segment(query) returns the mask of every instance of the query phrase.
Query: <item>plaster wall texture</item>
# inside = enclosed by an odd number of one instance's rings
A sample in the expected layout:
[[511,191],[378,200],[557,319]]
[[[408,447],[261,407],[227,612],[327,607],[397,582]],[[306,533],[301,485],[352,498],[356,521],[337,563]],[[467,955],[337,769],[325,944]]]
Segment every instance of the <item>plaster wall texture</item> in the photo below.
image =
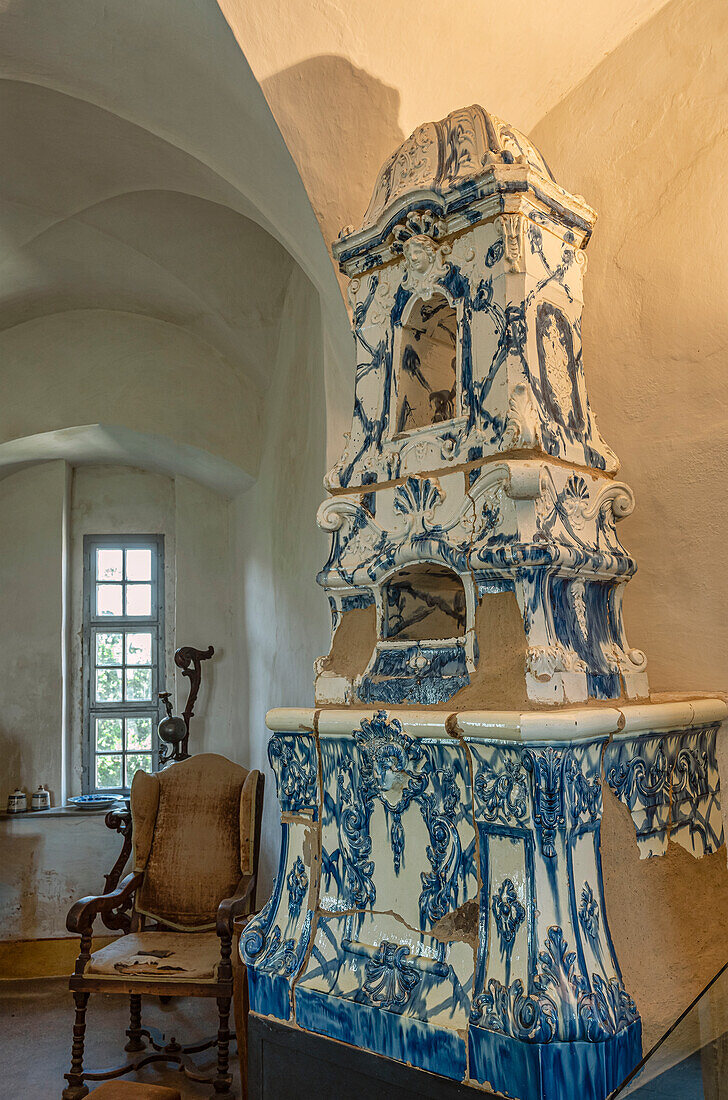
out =
[[235,553],[234,621],[239,701],[237,712],[247,724],[250,763],[266,772],[260,903],[268,896],[276,868],[280,830],[274,778],[268,766],[266,751],[269,734],[265,725],[265,714],[272,704],[293,705],[312,698],[312,667],[314,659],[328,649],[330,624],[326,602],[314,580],[325,550],[325,541],[315,522],[325,464],[326,417],[321,369],[322,333],[320,306],[314,289],[300,270],[293,270],[283,309],[289,323],[282,328],[262,429],[265,443],[259,479],[254,487],[233,502]]
[[254,474],[257,466],[257,401],[217,355],[174,325],[155,318],[102,310],[87,312],[65,312],[34,320],[0,334],[0,349],[7,394],[0,427],[3,442],[43,432],[89,424],[111,424],[164,436],[208,450]]
[[622,460],[622,472],[634,489],[638,505],[627,523],[630,548],[640,565],[625,602],[628,634],[648,655],[652,690],[726,689],[728,626],[724,612],[728,560],[724,476],[727,455],[725,378],[728,367],[728,265],[722,243],[728,220],[720,183],[728,165],[728,8],[718,0],[675,0],[611,56],[533,130],[532,137],[546,153],[556,177],[571,190],[584,194],[600,213],[589,251],[589,270],[585,281],[584,358],[591,398],[602,432]]
[[[51,791],[54,805],[60,804],[64,761],[62,749],[63,713],[62,668],[64,502],[68,491],[67,464],[57,461],[24,470],[0,482],[0,657],[3,669],[2,716],[0,723],[0,809],[9,790],[20,784],[29,796],[41,781]],[[119,838],[106,829],[102,818],[47,818],[28,816],[0,821],[0,939],[25,939],[64,936],[65,915],[73,899],[97,891],[103,887],[103,871],[110,868],[119,850]]]
[[0,725],[3,805],[9,791],[20,785],[31,795],[41,782],[47,785],[57,803],[61,790],[62,758],[62,682],[61,653],[62,609],[62,522],[66,476],[65,463],[57,462],[29,469],[0,482],[0,622],[0,660],[4,684]]
[[80,815],[46,818],[30,815],[0,822],[0,935],[3,941],[66,938],[65,918],[70,906],[81,897],[103,892],[104,874],[111,869],[119,853],[122,838],[105,827],[104,815]]
[[[191,752],[219,752],[245,765],[248,757],[248,741],[238,685],[240,675],[233,649],[233,606],[238,579],[233,574],[230,510],[232,502],[186,478],[178,477],[175,481],[175,593],[176,621],[173,648],[188,644],[204,650],[211,643],[215,648],[214,657],[203,664],[203,681],[195,716],[192,721]],[[175,682],[178,713],[183,709],[187,698],[188,682],[172,664],[167,686]]]
[[[218,751],[247,763],[248,745],[237,687],[238,675],[232,652],[232,562],[229,524],[230,500],[186,478],[175,479],[134,468],[90,465],[71,470],[63,461],[33,467],[0,481],[0,512],[7,541],[0,550],[0,593],[4,595],[3,665],[9,672],[3,692],[2,755],[0,759],[0,790],[3,796],[19,782],[29,792],[42,781],[52,790],[54,807],[62,804],[61,584],[64,493],[69,502],[70,646],[67,739],[67,781],[69,794],[81,791],[83,535],[89,534],[164,534],[165,540],[166,685],[177,692],[177,710],[186,702],[187,684],[175,670],[172,657],[177,644],[216,645],[216,657],[206,666],[193,733],[193,751]],[[117,855],[122,841],[96,817],[25,818],[0,821],[0,939],[64,936],[66,911],[73,899],[98,890]]]

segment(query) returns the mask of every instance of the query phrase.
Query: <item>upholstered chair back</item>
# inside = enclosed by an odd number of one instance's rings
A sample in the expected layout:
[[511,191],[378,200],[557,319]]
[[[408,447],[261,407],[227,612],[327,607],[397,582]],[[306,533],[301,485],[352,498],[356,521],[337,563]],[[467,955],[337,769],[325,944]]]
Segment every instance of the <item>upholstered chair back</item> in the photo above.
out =
[[260,772],[247,770],[217,754],[199,754],[153,775],[138,770],[131,785],[134,871],[144,871],[144,879],[136,898],[136,912],[156,919],[178,930],[197,931],[214,928],[218,903],[234,894],[242,876],[255,872],[255,804]]

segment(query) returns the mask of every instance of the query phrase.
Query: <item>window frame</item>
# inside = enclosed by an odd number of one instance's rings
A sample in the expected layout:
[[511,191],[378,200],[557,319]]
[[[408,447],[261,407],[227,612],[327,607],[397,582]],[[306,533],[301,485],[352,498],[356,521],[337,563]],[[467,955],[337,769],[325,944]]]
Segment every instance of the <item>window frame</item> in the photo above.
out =
[[[83,541],[82,708],[82,793],[87,794],[106,793],[121,796],[127,795],[131,787],[97,788],[96,783],[96,759],[95,720],[99,717],[121,718],[152,717],[152,772],[159,769],[160,746],[156,727],[165,712],[158,693],[164,690],[166,653],[164,624],[165,614],[164,535],[107,534],[103,535],[85,535]],[[95,669],[95,638],[98,633],[133,633],[142,631],[152,633],[151,701],[94,702]],[[147,616],[104,616],[96,614],[96,550],[110,547],[124,549],[153,549],[153,561],[151,575],[151,614]],[[125,773],[126,757],[130,754],[124,738],[121,754]],[[146,750],[130,750],[138,754]]]

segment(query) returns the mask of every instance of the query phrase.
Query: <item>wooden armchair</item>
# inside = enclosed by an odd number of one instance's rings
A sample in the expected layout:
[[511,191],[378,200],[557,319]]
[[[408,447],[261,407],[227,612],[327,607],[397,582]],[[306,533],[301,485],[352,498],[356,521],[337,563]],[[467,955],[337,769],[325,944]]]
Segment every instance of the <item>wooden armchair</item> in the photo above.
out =
[[[199,754],[155,774],[136,772],[131,787],[133,870],[111,893],[83,898],[68,911],[67,929],[81,936],[80,954],[69,982],[76,1006],[71,1065],[63,1100],[79,1100],[90,1092],[85,1082],[121,1076],[155,1060],[173,1061],[188,1069],[186,1054],[217,1045],[217,1072],[209,1079],[215,1098],[232,1098],[229,1068],[229,1018],[233,987],[234,920],[254,913],[264,784],[264,777],[215,754]],[[142,995],[216,997],[219,1015],[217,1038],[186,1049],[173,1041],[164,1046],[141,1023],[141,996]],[[92,1073],[83,1069],[86,1006],[91,992],[130,994],[130,1023],[125,1051],[142,1055],[113,1070]],[[126,934],[91,954],[93,922],[99,915],[107,927],[123,929]]]

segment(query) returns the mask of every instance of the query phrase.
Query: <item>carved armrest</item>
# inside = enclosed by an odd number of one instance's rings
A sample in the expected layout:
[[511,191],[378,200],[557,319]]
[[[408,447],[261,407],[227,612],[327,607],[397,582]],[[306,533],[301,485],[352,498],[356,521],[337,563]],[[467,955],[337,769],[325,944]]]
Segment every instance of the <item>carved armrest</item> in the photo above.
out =
[[249,906],[251,897],[254,891],[256,879],[256,875],[247,875],[242,877],[238,885],[236,892],[233,896],[223,900],[217,908],[216,930],[219,937],[232,937],[233,931],[233,923],[235,918],[245,914]]
[[144,876],[144,872],[137,872],[126,876],[116,889],[109,893],[101,895],[85,897],[74,904],[67,915],[66,926],[69,932],[82,935],[89,932],[97,915],[110,915],[130,901],[135,892],[142,883]]
[[131,853],[132,845],[132,830],[133,826],[131,812],[128,807],[115,807],[105,815],[105,823],[106,827],[119,833],[123,839],[121,850],[109,874],[105,875],[105,893],[109,893],[117,887],[123,870]]

